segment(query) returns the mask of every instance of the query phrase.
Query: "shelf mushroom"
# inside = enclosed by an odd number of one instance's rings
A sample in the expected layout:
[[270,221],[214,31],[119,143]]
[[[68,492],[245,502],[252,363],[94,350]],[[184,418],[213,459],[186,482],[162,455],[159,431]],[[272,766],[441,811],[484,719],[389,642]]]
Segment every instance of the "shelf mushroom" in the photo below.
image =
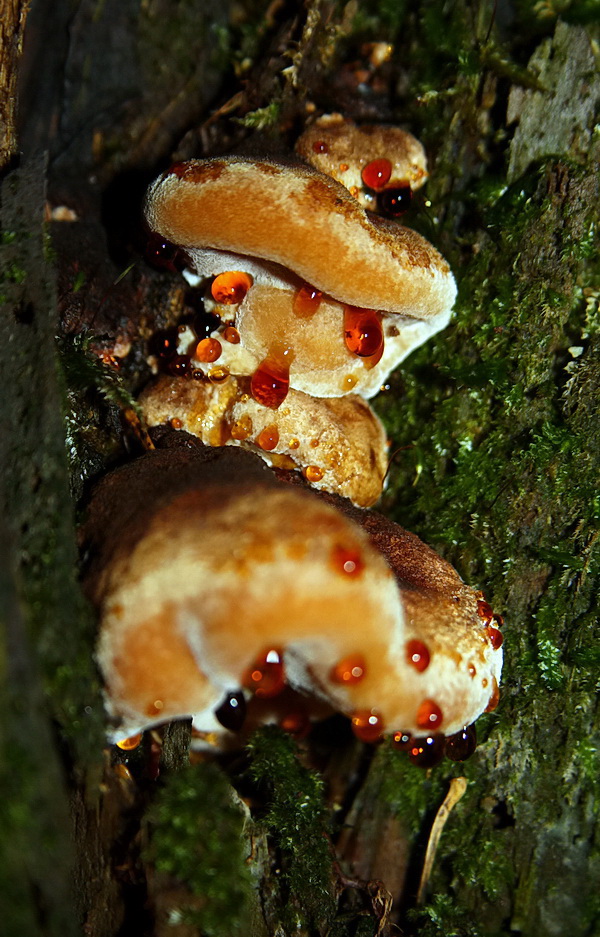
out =
[[[183,249],[197,278],[216,278],[212,285],[215,312],[224,313],[226,327],[236,327],[241,349],[249,354],[253,374],[276,371],[287,386],[320,397],[358,393],[368,398],[378,391],[388,374],[411,350],[448,323],[457,288],[449,266],[431,244],[414,231],[366,212],[341,184],[310,166],[238,157],[227,157],[176,164],[150,187],[146,202],[146,217],[151,230]],[[271,397],[265,405],[275,407],[281,403]]]
[[390,733],[408,737],[459,733],[495,701],[502,660],[500,633],[481,612],[479,596],[462,582],[454,570],[418,539],[392,524],[381,541],[392,544],[389,559],[378,547],[377,516],[278,479],[252,454],[232,448],[211,449],[179,436],[177,448],[155,450],[116,470],[99,484],[91,503],[85,533],[93,559],[87,577],[88,592],[100,610],[101,628],[97,657],[104,677],[115,741],[172,718],[192,716],[196,731],[226,735],[215,714],[225,696],[241,692],[275,700],[287,684],[303,696],[319,698],[350,717],[357,736],[368,741]]

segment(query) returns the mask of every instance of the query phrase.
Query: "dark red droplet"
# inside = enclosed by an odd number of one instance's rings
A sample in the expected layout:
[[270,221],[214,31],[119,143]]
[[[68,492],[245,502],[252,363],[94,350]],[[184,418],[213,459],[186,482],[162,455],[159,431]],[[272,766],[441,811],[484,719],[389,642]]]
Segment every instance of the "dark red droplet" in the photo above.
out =
[[398,750],[409,751],[414,745],[414,741],[415,741],[410,733],[403,731],[395,731],[392,736],[392,746]]
[[407,642],[406,647],[406,658],[408,663],[420,672],[425,671],[429,665],[430,661],[430,654],[428,649],[424,642],[417,640],[412,640]]
[[498,650],[502,646],[503,642],[503,636],[502,632],[498,629],[489,625],[486,630],[487,635],[494,650]]
[[188,355],[182,355],[176,354],[167,359],[166,368],[167,371],[174,376],[191,377],[192,370],[190,358]]
[[416,723],[419,728],[426,730],[435,730],[441,728],[443,721],[443,716],[442,711],[433,699],[424,699],[418,708],[416,718]]
[[271,698],[280,694],[285,686],[285,672],[282,653],[279,649],[271,648],[258,658],[246,672],[242,681],[243,686],[253,691],[258,698]]
[[182,266],[183,255],[178,247],[159,235],[153,234],[150,236],[145,249],[145,258],[151,265],[159,269],[165,269],[176,273]]
[[397,217],[405,213],[410,208],[413,194],[409,185],[404,186],[390,187],[378,193],[377,198],[377,206],[379,211],[383,214],[389,217]]
[[289,369],[294,357],[291,349],[278,344],[274,344],[266,358],[261,362],[251,378],[251,392],[254,399],[261,404],[272,409],[277,409],[286,397],[289,389]]
[[215,711],[215,716],[223,727],[233,732],[238,732],[242,727],[245,721],[247,708],[245,698],[243,692],[227,693],[224,700]]
[[325,141],[318,140],[313,142],[312,146],[313,152],[318,153],[316,154],[323,153],[329,153],[329,147]]
[[446,742],[445,754],[451,760],[457,762],[461,762],[469,758],[475,751],[477,744],[476,730],[474,725],[466,726],[459,732],[447,737]]
[[344,310],[344,337],[346,346],[350,352],[362,358],[371,358],[383,351],[384,340],[381,315],[374,310],[350,306],[346,306]]
[[390,179],[392,171],[392,164],[387,158],[378,158],[366,164],[361,173],[362,180],[365,186],[371,189],[378,190],[383,188]]
[[360,550],[353,547],[347,547],[341,544],[335,544],[331,551],[331,562],[334,569],[339,572],[351,578],[356,578],[361,575],[365,567],[365,560]]
[[486,622],[491,621],[494,616],[493,610],[491,606],[484,600],[479,599],[477,603],[477,615],[481,618]]
[[351,720],[352,731],[359,740],[363,742],[370,743],[376,742],[382,737],[384,730],[383,722],[380,716],[373,710],[361,710],[354,713]]
[[427,736],[413,739],[413,743],[408,752],[408,757],[412,764],[422,768],[430,768],[436,766],[443,760],[445,751],[445,739],[443,735],[439,734],[433,734]]
[[280,720],[279,725],[285,731],[298,738],[304,738],[310,732],[310,719],[305,708],[302,705],[288,711]]
[[191,324],[194,332],[199,341],[209,336],[214,332],[218,330],[222,323],[221,318],[217,315],[200,310],[193,317]]

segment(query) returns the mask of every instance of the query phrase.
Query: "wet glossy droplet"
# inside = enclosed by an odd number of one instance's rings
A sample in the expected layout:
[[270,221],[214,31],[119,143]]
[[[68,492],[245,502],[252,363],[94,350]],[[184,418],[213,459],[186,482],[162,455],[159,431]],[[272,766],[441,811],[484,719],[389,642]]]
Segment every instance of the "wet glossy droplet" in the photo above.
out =
[[421,737],[413,739],[413,743],[408,752],[409,761],[416,766],[423,768],[428,768],[435,767],[443,760],[445,751],[445,739],[443,735],[439,734],[433,734],[425,737]]
[[503,642],[503,635],[501,631],[494,627],[488,626],[486,630],[487,635],[494,650],[498,650],[502,646]]
[[487,622],[491,621],[494,616],[493,610],[491,606],[484,600],[477,600],[477,613],[480,618]]
[[231,437],[236,440],[240,441],[246,439],[251,435],[253,427],[252,420],[249,415],[242,415],[239,419],[233,422],[230,428]]
[[265,451],[271,451],[275,449],[279,441],[279,432],[277,428],[273,423],[263,429],[259,434],[256,440],[258,446]]
[[392,171],[392,164],[387,158],[378,158],[366,164],[361,173],[362,181],[366,187],[376,190],[383,188],[390,179]]
[[208,337],[203,339],[197,344],[194,356],[199,362],[209,363],[217,360],[222,355],[222,345],[216,338]]
[[230,373],[229,369],[225,366],[218,366],[209,370],[208,375],[209,381],[214,384],[221,384],[228,380]]
[[294,357],[291,348],[277,344],[273,346],[266,358],[261,362],[251,378],[251,392],[254,399],[262,405],[275,410],[279,407],[287,395],[289,388],[289,369]]
[[183,427],[183,423],[181,419],[175,417],[170,420],[170,424],[172,428],[178,430],[182,428]]
[[358,739],[364,742],[376,742],[382,737],[384,730],[383,722],[380,716],[373,710],[361,710],[354,713],[351,719],[352,731]]
[[318,153],[316,154],[323,153],[329,153],[329,148],[326,142],[319,140],[313,142],[312,146],[313,152]]
[[363,656],[359,654],[353,654],[344,658],[333,667],[330,673],[330,678],[332,682],[343,685],[353,685],[359,682],[364,678],[366,669],[365,661]]
[[159,715],[162,711],[164,707],[164,701],[160,699],[155,699],[146,709],[147,715],[151,717]]
[[246,716],[247,709],[244,695],[241,691],[227,694],[224,700],[215,711],[215,717],[223,727],[233,732],[239,731],[243,726]]
[[445,753],[447,757],[453,761],[460,762],[469,758],[474,752],[477,746],[477,739],[475,725],[465,726],[460,732],[447,737]]
[[395,731],[392,736],[392,744],[395,749],[402,751],[408,751],[414,746],[414,739],[410,733],[403,731]]
[[178,247],[159,235],[151,235],[147,244],[145,252],[145,256],[148,262],[153,266],[160,269],[165,269],[175,273],[182,265],[183,257],[182,253]]
[[355,547],[348,547],[341,544],[337,544],[332,548],[331,555],[331,561],[334,569],[350,577],[355,578],[359,577],[365,568],[365,562],[361,551]]
[[467,670],[471,678],[475,677],[477,673],[477,671],[476,667],[473,662],[469,662]]
[[406,645],[406,656],[407,662],[419,672],[425,671],[429,665],[430,661],[430,653],[424,642],[417,640],[409,640]]
[[139,733],[125,739],[121,740],[116,743],[117,747],[125,751],[135,750],[140,744],[142,739],[142,735],[143,734]]
[[182,355],[176,354],[167,359],[166,369],[172,376],[191,377],[192,370],[190,357],[187,355]]
[[282,653],[279,649],[271,648],[258,658],[246,672],[242,681],[243,686],[252,691],[260,698],[270,698],[279,695],[285,687],[285,674]]
[[342,390],[351,390],[357,385],[358,379],[355,375],[351,374],[345,376],[342,380]]
[[359,307],[346,306],[344,310],[344,337],[346,346],[351,353],[363,358],[370,358],[382,351],[384,342],[383,330],[381,322],[381,316],[374,310],[357,308]]
[[200,340],[207,337],[217,330],[221,325],[221,320],[219,316],[215,314],[202,311],[196,313],[193,318],[191,325],[195,335]]
[[302,473],[308,482],[312,483],[316,483],[322,480],[324,473],[323,469],[319,466],[315,465],[309,465],[303,468]]
[[252,285],[252,279],[247,273],[240,271],[230,271],[218,275],[214,280],[211,286],[211,293],[214,300],[219,304],[226,305],[239,304],[244,298],[246,294]]
[[416,723],[419,728],[432,731],[441,728],[443,721],[443,715],[441,710],[434,700],[428,699],[424,699],[418,708],[416,718]]
[[295,294],[293,302],[293,312],[299,318],[311,318],[318,310],[322,300],[322,292],[315,289],[307,284],[299,289]]
[[487,713],[492,712],[497,708],[500,698],[500,693],[498,683],[495,677],[492,677],[492,691],[487,705],[484,711]]
[[240,344],[240,335],[237,329],[233,326],[229,326],[224,329],[223,338],[228,342],[232,344]]
[[288,447],[291,450],[297,450],[300,446],[300,441],[295,437],[294,437],[289,440]]
[[411,206],[413,194],[410,185],[403,185],[405,186],[391,187],[378,193],[377,198],[377,206],[379,211],[383,214],[389,217],[398,217],[405,213]]

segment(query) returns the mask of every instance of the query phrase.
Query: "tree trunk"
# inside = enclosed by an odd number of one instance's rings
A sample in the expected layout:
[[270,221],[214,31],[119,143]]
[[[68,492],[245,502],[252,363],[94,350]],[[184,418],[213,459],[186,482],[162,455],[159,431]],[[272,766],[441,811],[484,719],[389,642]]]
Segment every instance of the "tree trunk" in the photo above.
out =
[[[173,0],[32,0],[20,67],[18,136],[13,131],[20,41],[28,5],[4,4],[0,61],[3,125],[0,256],[0,488],[3,500],[1,553],[0,916],[9,935],[162,935],[305,934],[338,937],[384,933],[592,937],[600,931],[598,827],[598,543],[600,270],[598,266],[599,144],[598,18],[592,2],[522,4],[422,1],[415,3],[178,3]],[[403,124],[424,141],[431,171],[425,194],[407,220],[438,246],[455,271],[460,290],[451,325],[398,368],[376,402],[395,451],[381,509],[441,552],[505,616],[506,653],[500,706],[478,722],[479,746],[471,761],[421,771],[386,743],[372,750],[352,739],[343,720],[329,722],[299,747],[277,730],[264,730],[240,756],[188,764],[189,728],[185,722],[148,734],[135,752],[106,748],[99,681],[93,663],[94,617],[78,589],[76,522],[95,477],[144,448],[133,397],[149,377],[145,348],[150,335],[189,311],[179,275],[147,265],[139,207],[148,182],[172,160],[231,152],[286,153],[309,115],[337,110],[358,121]],[[426,848],[451,779],[466,776],[466,793],[450,812],[427,880],[421,880]]]

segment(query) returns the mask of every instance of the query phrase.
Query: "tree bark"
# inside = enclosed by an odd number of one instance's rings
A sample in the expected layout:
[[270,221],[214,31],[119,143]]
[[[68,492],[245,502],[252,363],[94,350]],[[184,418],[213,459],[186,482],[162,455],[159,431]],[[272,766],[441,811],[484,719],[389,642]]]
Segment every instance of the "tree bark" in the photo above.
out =
[[[0,458],[3,522],[1,563],[0,916],[11,934],[163,935],[304,934],[338,937],[389,933],[592,937],[600,930],[598,827],[598,528],[597,523],[600,270],[598,266],[598,25],[592,4],[575,0],[557,17],[554,5],[420,1],[416,4],[216,4],[126,0],[32,0],[19,79],[21,119],[15,136],[17,63],[28,4],[4,3],[0,52],[2,151],[0,274]],[[274,729],[259,734],[248,752],[221,762],[188,764],[189,727],[182,723],[147,735],[140,749],[127,753],[105,747],[101,696],[93,661],[94,621],[79,591],[75,520],[94,478],[144,447],[133,398],[149,376],[145,346],[152,332],[189,313],[189,298],[176,274],[146,265],[139,207],[146,185],[171,160],[233,151],[284,153],[310,114],[336,110],[360,121],[401,123],[423,140],[431,163],[426,195],[406,220],[438,245],[457,275],[459,294],[451,326],[408,359],[376,401],[395,450],[382,510],[439,550],[505,616],[506,658],[500,706],[478,722],[479,746],[471,761],[421,772],[387,744],[371,750],[353,741],[343,720],[328,722],[299,747]],[[426,847],[452,778],[467,777],[466,793],[448,815],[428,881],[420,881]]]

